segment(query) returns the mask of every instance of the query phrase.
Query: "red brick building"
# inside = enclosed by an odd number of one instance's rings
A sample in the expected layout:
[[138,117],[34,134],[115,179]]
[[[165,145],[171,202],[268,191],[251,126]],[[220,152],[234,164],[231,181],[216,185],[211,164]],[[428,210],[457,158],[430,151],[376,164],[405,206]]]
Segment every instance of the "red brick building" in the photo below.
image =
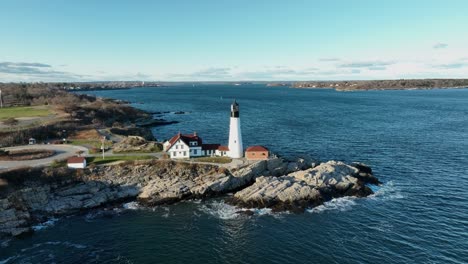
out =
[[269,158],[269,151],[266,147],[260,146],[250,146],[252,147],[248,147],[245,152],[245,156],[247,160],[265,160]]

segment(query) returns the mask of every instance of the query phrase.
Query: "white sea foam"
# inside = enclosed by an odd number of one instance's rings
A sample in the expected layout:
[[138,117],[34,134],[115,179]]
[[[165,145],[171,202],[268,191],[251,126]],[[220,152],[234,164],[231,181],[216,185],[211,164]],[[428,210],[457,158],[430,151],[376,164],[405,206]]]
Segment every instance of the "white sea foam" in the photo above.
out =
[[134,201],[135,202],[129,202],[122,205],[123,208],[129,210],[137,210],[141,208],[140,204],[138,202]]
[[0,264],[7,264],[11,262],[9,261],[12,261],[18,258],[18,256],[12,256],[5,259],[1,260],[0,259]]
[[[356,204],[356,197],[343,197],[339,198],[335,198],[327,202],[322,205],[306,210],[311,213],[319,213],[330,210],[347,211],[353,208]],[[368,186],[375,193],[363,199],[375,199],[384,200],[399,199],[404,198],[397,187],[396,187],[392,181],[388,182],[380,186],[372,185]]]
[[86,245],[78,244],[66,241],[67,242],[63,242],[63,244],[69,247],[72,247],[78,249],[84,249],[88,247]]
[[200,211],[213,216],[215,217],[223,220],[234,219],[238,217],[238,215],[237,211],[240,211],[237,207],[230,205],[227,204],[222,201],[214,201],[207,203],[203,204],[199,207]]
[[170,214],[170,208],[168,207],[164,207],[163,208],[165,211],[166,212],[162,215],[164,218],[168,218]]
[[104,217],[112,217],[120,214],[122,210],[121,208],[113,208],[112,210],[102,209],[97,209],[92,211],[88,213],[84,216],[85,221],[90,222],[92,222],[99,218]]
[[55,218],[51,218],[46,221],[37,225],[33,226],[32,227],[33,230],[36,231],[42,230],[50,227],[54,225],[60,219]]
[[344,197],[340,198],[335,198],[319,206],[309,209],[305,210],[308,212],[313,213],[321,213],[325,211],[335,210],[342,211],[347,211],[351,209],[352,207],[356,205],[356,197]]
[[390,200],[395,199],[401,199],[405,197],[401,194],[401,193],[398,187],[394,185],[393,181],[390,181],[385,183],[380,186],[371,185],[370,187],[374,193],[374,194],[370,195],[369,198],[374,199]]
[[192,200],[191,201],[191,202],[196,204],[200,204],[202,200],[200,199],[194,199]]
[[0,248],[5,248],[9,246],[11,239],[6,239],[8,240],[0,240]]
[[242,208],[227,204],[223,201],[211,201],[211,202],[200,205],[198,209],[202,212],[220,219],[225,220],[235,219],[246,215],[241,212],[251,212],[255,216],[263,216],[267,215],[277,217],[282,217],[283,214],[287,214],[287,212],[281,213],[273,213],[271,208],[263,208],[259,209],[253,208]]

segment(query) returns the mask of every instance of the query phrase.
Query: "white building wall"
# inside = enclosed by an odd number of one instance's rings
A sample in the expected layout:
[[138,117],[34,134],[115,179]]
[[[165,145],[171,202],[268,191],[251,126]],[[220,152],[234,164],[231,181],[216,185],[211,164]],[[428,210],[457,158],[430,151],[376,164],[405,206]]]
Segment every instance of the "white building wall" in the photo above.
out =
[[214,154],[214,155],[219,156],[225,156],[229,154],[227,153],[229,152],[225,151],[216,150]]
[[171,159],[172,158],[178,159],[189,158],[190,156],[190,149],[182,140],[178,140],[167,152],[169,153]]
[[231,117],[230,120],[229,144],[229,146],[228,144],[229,150],[227,153],[228,156],[232,158],[242,158],[243,156],[243,147],[241,131],[240,122],[240,118],[235,117]]
[[190,157],[197,157],[204,156],[204,154],[201,147],[197,146],[198,147],[190,147]]
[[82,163],[69,163],[67,164],[68,168],[80,169],[84,169],[86,166],[86,160]]

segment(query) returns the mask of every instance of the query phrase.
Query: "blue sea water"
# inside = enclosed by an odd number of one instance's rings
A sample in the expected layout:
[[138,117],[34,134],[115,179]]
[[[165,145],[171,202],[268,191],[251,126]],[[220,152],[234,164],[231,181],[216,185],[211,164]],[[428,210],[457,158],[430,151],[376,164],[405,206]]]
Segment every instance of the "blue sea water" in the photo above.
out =
[[273,213],[268,210],[255,210],[253,217],[235,213],[240,209],[225,204],[221,198],[207,201],[188,201],[169,206],[142,208],[134,203],[126,204],[123,208],[93,211],[88,213],[50,221],[38,229],[33,236],[3,242],[0,246],[0,263],[293,263],[468,263],[468,89],[342,92],[325,89],[307,90],[259,85],[209,85],[193,87],[184,86],[88,92],[100,96],[128,100],[136,107],[151,111],[188,112],[187,114],[165,114],[162,118],[181,121],[177,124],[154,128],[153,132],[158,139],[166,139],[178,132],[189,133],[196,131],[208,143],[227,143],[230,103],[236,98],[240,105],[241,122],[245,146],[261,143],[282,156],[292,156],[298,153],[307,153],[322,160],[360,161],[371,165],[375,174],[384,184],[374,188],[375,195],[363,199],[351,198],[336,199],[303,214]]

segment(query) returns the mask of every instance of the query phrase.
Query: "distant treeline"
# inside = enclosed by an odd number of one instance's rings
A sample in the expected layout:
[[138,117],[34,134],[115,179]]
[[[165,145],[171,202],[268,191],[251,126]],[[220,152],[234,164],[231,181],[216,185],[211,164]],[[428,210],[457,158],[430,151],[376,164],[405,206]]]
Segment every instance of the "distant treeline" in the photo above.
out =
[[296,88],[331,88],[342,91],[363,90],[390,90],[413,89],[423,89],[446,88],[468,88],[468,79],[400,79],[398,80],[383,80],[349,81],[317,81],[295,82],[291,84],[291,87]]
[[[4,129],[0,131],[0,147],[16,145],[25,143],[29,137],[33,137],[39,140],[45,140],[53,138],[61,138],[59,132],[65,130],[71,133],[83,127],[89,126],[98,127],[132,127],[140,120],[152,120],[152,115],[144,111],[132,107],[122,102],[115,100],[96,97],[84,94],[71,93],[61,88],[63,84],[53,83],[17,83],[13,84],[0,84],[5,107],[18,106],[33,106],[48,105],[55,111],[66,114],[61,118],[67,118],[68,120],[57,119],[55,123],[45,125],[39,124],[35,126],[24,128],[12,123],[8,129]],[[149,128],[136,128],[131,131],[150,139],[153,138]]]

